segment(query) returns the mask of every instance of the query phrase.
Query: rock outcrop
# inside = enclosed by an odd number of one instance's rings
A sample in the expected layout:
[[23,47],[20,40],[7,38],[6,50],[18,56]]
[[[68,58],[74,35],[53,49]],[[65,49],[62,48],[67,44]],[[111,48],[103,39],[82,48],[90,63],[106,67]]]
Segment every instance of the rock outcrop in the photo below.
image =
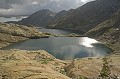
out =
[[119,64],[120,60],[120,54],[112,54],[114,55],[109,55],[105,57],[101,58],[100,57],[96,58],[98,57],[89,58],[77,59],[72,61],[72,63],[67,66],[66,67],[65,69],[68,76],[74,79],[74,78],[77,79],[83,79],[81,78],[86,79],[98,79],[96,78],[100,79],[98,78],[103,79],[119,79],[120,75],[120,71],[119,73],[120,67],[120,62]]
[[16,49],[17,50],[13,49],[15,50],[0,50],[0,79],[70,79],[70,78],[62,74],[64,72],[63,69],[63,68],[66,63],[66,62],[59,60],[54,57],[43,50],[35,51],[18,50]]
[[0,23],[0,48],[7,46],[12,43],[18,42],[31,38],[35,38],[46,37],[47,35],[39,31],[38,31],[36,27],[28,26],[14,24],[8,23]]
[[[43,50],[33,51],[21,50],[17,49],[14,49],[10,50],[0,50],[0,79],[82,79],[95,79],[100,78],[105,79],[103,78],[120,79],[117,77],[120,77],[120,63],[117,62],[120,62],[120,54],[117,54],[109,55],[105,57],[94,57],[78,59],[71,60],[67,60],[65,61],[57,59],[45,51]],[[105,75],[106,73],[107,75],[107,76]]]

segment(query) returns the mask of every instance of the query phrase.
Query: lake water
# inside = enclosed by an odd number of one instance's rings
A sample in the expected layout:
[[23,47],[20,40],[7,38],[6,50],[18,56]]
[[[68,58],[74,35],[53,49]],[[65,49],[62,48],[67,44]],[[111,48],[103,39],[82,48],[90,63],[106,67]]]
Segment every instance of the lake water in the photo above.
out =
[[42,32],[47,32],[53,34],[67,34],[74,33],[79,34],[83,34],[83,32],[71,30],[67,31],[69,30],[65,30],[55,29],[46,29],[42,28],[44,29],[38,29]]
[[[57,58],[62,59],[72,59],[76,58],[91,57],[98,56],[96,57],[103,56],[107,55],[111,50],[104,45],[97,41],[93,39],[86,37],[51,37],[49,38],[44,38],[36,39],[32,39],[17,43],[11,45],[5,48],[2,49],[17,49],[32,50],[45,50]],[[49,32],[55,34],[68,34],[73,32],[62,30],[50,29],[46,30],[48,29],[39,29],[45,32]]]

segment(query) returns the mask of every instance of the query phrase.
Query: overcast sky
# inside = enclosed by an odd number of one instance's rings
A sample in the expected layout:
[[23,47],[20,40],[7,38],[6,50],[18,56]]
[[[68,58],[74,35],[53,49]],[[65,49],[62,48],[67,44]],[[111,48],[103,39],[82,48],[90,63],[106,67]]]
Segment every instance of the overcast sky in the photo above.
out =
[[[0,0],[0,21],[4,22],[5,21],[15,20],[17,19],[19,20],[21,16],[28,16],[37,11],[43,9],[48,9],[55,12],[58,12],[62,10],[66,10],[79,7],[80,6],[90,1],[94,1],[92,0]],[[13,18],[13,17],[17,17],[18,18]]]

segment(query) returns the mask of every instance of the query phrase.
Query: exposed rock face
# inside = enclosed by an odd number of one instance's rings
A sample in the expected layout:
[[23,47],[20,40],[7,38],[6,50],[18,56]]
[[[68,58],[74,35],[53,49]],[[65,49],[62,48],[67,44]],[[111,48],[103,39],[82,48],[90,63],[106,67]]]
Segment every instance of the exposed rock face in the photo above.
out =
[[0,79],[70,79],[70,78],[64,75],[57,71],[59,68],[59,70],[63,68],[65,64],[65,62],[57,59],[52,56],[46,52],[42,50],[37,51],[33,51],[17,50],[6,50],[2,51],[1,49],[0,54]]
[[34,38],[43,37],[46,35],[44,33],[40,32],[34,27],[30,27],[21,25],[13,24],[4,23],[0,23],[0,48],[3,47],[4,47],[12,43],[21,41],[25,40],[29,38]]
[[119,47],[120,49],[120,10],[118,11],[109,19],[104,22],[103,22],[98,25],[93,29],[87,32],[86,35],[90,37],[95,38],[104,43],[109,47],[113,49],[115,53],[116,52],[119,53],[120,52]]
[[55,28],[65,29],[65,28],[69,29],[73,29],[80,30],[84,32],[86,32],[91,29],[95,27],[100,23],[108,19],[114,12],[118,11],[118,10],[120,7],[120,0],[95,0],[97,1],[93,1],[86,4],[76,9],[72,10],[69,11],[66,16],[62,17],[56,21],[53,21],[50,25],[49,23],[48,27]]

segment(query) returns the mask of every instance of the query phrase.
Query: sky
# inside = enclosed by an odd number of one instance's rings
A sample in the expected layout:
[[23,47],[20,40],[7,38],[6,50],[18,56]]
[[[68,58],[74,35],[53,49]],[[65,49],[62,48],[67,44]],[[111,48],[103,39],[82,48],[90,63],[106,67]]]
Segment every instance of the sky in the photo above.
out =
[[20,19],[30,15],[36,12],[37,11],[41,10],[42,9],[48,9],[54,12],[58,12],[62,10],[66,10],[73,9],[79,7],[84,4],[90,1],[94,1],[92,0],[0,0],[0,22],[13,21],[20,20]]

